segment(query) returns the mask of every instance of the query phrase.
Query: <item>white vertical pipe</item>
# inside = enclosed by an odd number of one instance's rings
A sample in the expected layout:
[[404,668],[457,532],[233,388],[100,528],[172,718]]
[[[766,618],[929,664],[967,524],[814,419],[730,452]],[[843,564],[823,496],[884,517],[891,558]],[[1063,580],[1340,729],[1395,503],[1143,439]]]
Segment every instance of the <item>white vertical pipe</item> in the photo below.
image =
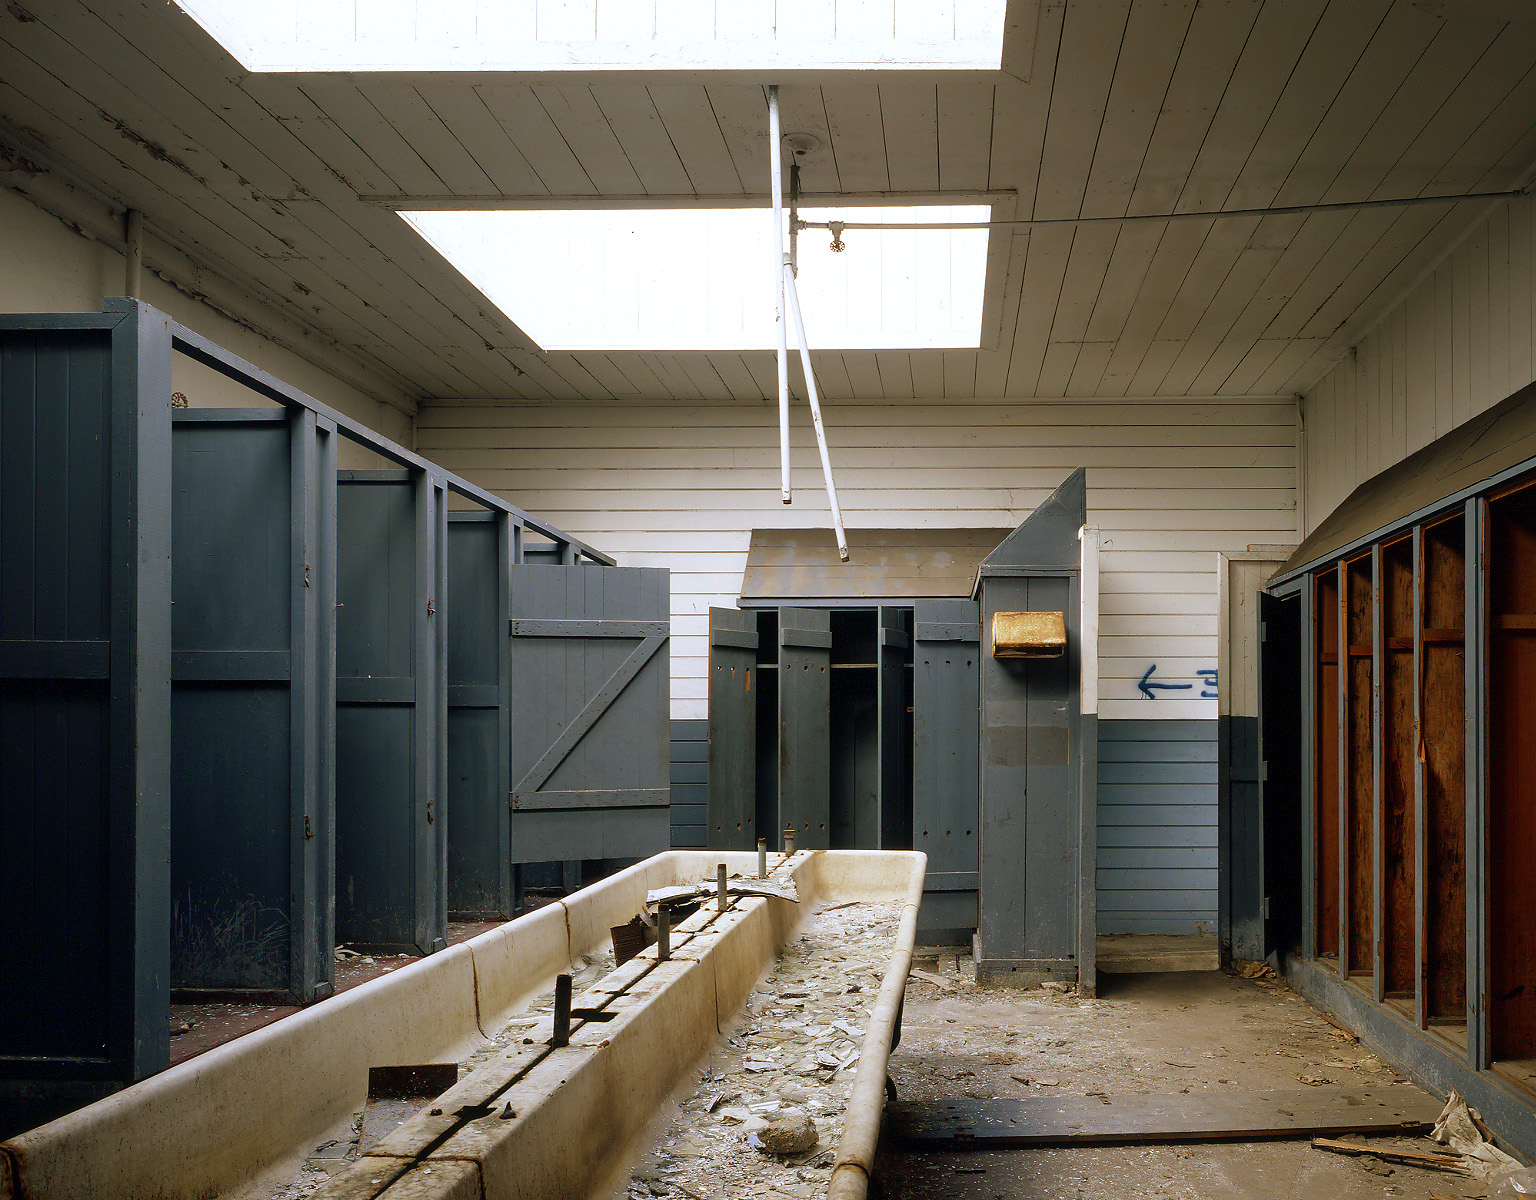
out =
[[782,269],[783,291],[788,301],[789,310],[793,318],[808,398],[811,409],[840,559],[845,562],[850,559],[833,477],[816,386],[794,278],[790,265],[786,262]]
[[789,426],[789,382],[784,273],[787,260],[784,247],[782,189],[782,145],[777,85],[769,85],[768,98],[772,202],[773,238],[776,286],[775,304],[781,463],[781,499],[784,504],[792,503]]
[[1099,707],[1099,652],[1098,648],[1100,613],[1099,578],[1100,532],[1098,525],[1086,524],[1079,530],[1080,548],[1080,603],[1079,630],[1081,679],[1080,684],[1081,712],[1085,715],[1097,715]]

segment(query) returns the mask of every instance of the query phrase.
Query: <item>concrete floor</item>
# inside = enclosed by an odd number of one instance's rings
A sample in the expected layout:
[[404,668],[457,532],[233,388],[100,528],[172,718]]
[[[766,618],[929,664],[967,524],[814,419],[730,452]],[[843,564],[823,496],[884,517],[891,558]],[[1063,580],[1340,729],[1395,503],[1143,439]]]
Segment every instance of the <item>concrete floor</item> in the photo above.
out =
[[[1101,978],[1102,997],[1095,1002],[1043,991],[979,991],[968,976],[966,957],[932,955],[914,965],[952,982],[948,990],[914,977],[907,994],[901,1042],[891,1059],[890,1074],[902,1100],[1057,1095],[1296,1091],[1308,1086],[1376,1087],[1402,1081],[1400,1075],[1318,1016],[1312,1008],[1278,982],[1255,983],[1216,972],[1122,975]],[[1223,1200],[1256,1197],[1266,1200],[1482,1197],[1486,1185],[1450,1174],[1316,1151],[1305,1138],[1293,1140],[931,1152],[883,1146],[876,1173],[884,1200]],[[1369,1139],[1382,1145],[1424,1151],[1440,1149],[1424,1138]]]

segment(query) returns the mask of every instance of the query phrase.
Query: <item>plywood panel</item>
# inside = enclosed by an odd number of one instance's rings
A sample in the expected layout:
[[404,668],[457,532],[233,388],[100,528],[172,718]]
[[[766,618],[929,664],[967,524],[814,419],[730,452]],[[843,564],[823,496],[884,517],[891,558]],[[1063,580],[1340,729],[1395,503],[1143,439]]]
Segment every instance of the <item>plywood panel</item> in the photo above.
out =
[[1536,1058],[1536,931],[1527,915],[1536,908],[1536,878],[1528,868],[1536,849],[1536,744],[1528,734],[1536,713],[1536,495],[1528,488],[1488,503],[1487,587],[1488,703],[1487,751],[1488,761],[1488,916],[1487,943],[1490,1054],[1495,1060]]
[[1374,752],[1374,682],[1375,584],[1371,556],[1366,555],[1345,564],[1344,639],[1343,649],[1345,742],[1343,770],[1344,804],[1345,945],[1341,965],[1346,975],[1371,974],[1374,970],[1375,895],[1374,876],[1376,860],[1374,838],[1375,807]]
[[1466,833],[1465,540],[1463,519],[1458,516],[1425,528],[1422,540],[1420,628],[1438,631],[1435,639],[1422,639],[1420,676],[1423,767],[1425,893],[1423,942],[1424,1014],[1426,1022],[1463,1020],[1466,1012]]

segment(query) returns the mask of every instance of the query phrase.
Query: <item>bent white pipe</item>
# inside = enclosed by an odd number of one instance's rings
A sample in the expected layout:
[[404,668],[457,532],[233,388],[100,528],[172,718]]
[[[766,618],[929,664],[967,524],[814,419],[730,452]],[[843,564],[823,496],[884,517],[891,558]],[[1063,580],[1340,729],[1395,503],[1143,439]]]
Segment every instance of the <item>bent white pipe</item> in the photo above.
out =
[[809,350],[792,270],[786,261],[781,271],[782,287],[794,322],[808,399],[810,404],[828,498],[840,559],[845,562],[849,560],[849,553],[833,476]]

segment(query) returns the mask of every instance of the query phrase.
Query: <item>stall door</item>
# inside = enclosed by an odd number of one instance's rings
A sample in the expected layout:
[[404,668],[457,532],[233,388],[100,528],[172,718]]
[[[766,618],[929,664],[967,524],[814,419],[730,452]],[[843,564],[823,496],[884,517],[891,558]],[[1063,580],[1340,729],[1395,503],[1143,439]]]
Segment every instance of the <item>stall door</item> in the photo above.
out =
[[756,733],[758,696],[762,686],[754,687],[759,636],[756,613],[724,608],[710,608],[710,642],[708,788],[706,844],[709,849],[746,850],[754,848],[757,837],[769,837],[773,846],[778,844],[775,832],[756,828]]
[[830,667],[832,638],[830,616],[826,610],[786,607],[780,609],[778,710],[779,716],[779,820],[794,828],[797,849],[827,849],[830,845]]
[[665,569],[586,566],[523,565],[511,567],[511,863],[642,857],[668,849],[670,841],[669,686],[669,572]]
[[913,766],[913,847],[928,854],[928,865],[919,927],[961,934],[976,927],[979,831],[980,697],[979,672],[980,615],[977,602],[967,599],[919,600],[915,606]]

